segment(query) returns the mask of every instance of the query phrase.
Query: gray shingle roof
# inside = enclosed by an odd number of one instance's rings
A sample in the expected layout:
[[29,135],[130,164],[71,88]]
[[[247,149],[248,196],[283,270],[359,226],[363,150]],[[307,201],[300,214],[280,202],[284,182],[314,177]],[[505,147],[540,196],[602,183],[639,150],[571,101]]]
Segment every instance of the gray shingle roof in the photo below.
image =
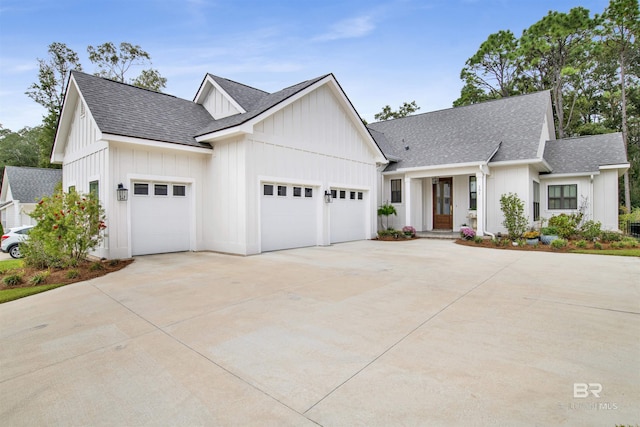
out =
[[628,162],[621,132],[600,135],[586,136],[550,141],[545,143],[544,157],[551,167],[553,174],[560,174],[581,173],[598,172],[600,166],[625,164]]
[[259,102],[265,97],[269,95],[269,93],[228,79],[213,75],[209,73],[208,75],[217,83],[239,104],[248,112],[254,110]]
[[225,129],[242,124],[264,112],[299,92],[330,75],[329,74],[305,81],[276,92],[267,95],[258,100],[246,113],[234,115],[213,121],[201,129],[196,135],[199,136]]
[[23,203],[35,203],[45,196],[51,196],[54,192],[55,186],[62,181],[62,169],[50,169],[25,167],[5,166],[6,175],[11,189],[13,200],[18,200]]
[[198,130],[208,125],[213,119],[203,106],[187,100],[121,83],[79,72],[73,71],[73,76],[78,85],[92,115],[101,131],[105,133],[201,147],[210,148],[209,144],[202,144],[197,142],[194,137]]
[[[368,124],[369,129],[373,130],[372,135],[385,154],[400,158],[402,161],[390,163],[386,170],[391,171],[403,168],[419,167],[476,162],[486,162],[499,146],[497,153],[492,157],[490,161],[537,159],[540,140],[550,100],[550,92],[544,91],[532,94],[513,97],[466,106],[410,116],[404,118]],[[381,141],[379,133],[383,133],[386,141]]]

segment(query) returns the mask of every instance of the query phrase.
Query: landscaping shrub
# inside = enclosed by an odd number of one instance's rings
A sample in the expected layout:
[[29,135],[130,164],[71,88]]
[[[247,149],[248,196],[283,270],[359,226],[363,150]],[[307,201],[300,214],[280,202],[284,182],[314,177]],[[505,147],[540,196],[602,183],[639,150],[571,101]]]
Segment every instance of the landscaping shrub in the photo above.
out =
[[580,248],[582,249],[587,247],[587,241],[583,239],[576,242],[576,247]]
[[482,243],[484,240],[481,236],[477,235],[475,237],[474,235],[473,241],[478,244]]
[[606,230],[601,232],[600,236],[600,240],[605,243],[621,241],[623,236],[619,233],[614,231],[606,231]]
[[66,276],[69,279],[74,279],[79,277],[80,275],[79,271],[75,269],[72,269],[67,271]]
[[22,283],[23,279],[21,274],[12,274],[5,276],[3,279],[3,283],[7,286],[16,286]]
[[472,240],[476,235],[476,233],[474,229],[470,227],[461,227],[460,232],[461,239],[462,238],[468,240]]
[[382,217],[382,216],[386,217],[386,224],[385,229],[389,230],[388,220],[389,222],[389,216],[392,215],[397,215],[397,212],[394,206],[390,204],[385,204],[378,208],[377,214]]
[[621,246],[625,248],[634,248],[638,247],[638,242],[635,238],[626,236],[620,242]]
[[49,271],[45,272],[39,273],[33,276],[29,281],[29,283],[35,286],[36,285],[40,285],[44,283],[49,275]]
[[101,262],[95,262],[91,264],[89,268],[90,271],[97,271],[104,270],[105,267],[104,266]]
[[556,216],[552,216],[549,220],[549,226],[556,228],[558,236],[564,239],[568,239],[569,238],[577,233],[577,228],[579,221],[578,215],[571,215],[561,214]]
[[502,194],[500,200],[500,204],[504,217],[503,224],[507,230],[511,241],[522,237],[528,226],[528,219],[524,213],[524,203],[516,194],[510,193],[508,194]]
[[551,242],[551,247],[554,249],[559,249],[563,248],[567,246],[567,240],[560,238],[558,239],[556,239]]
[[594,241],[600,236],[602,232],[601,227],[601,223],[592,220],[584,222],[580,229],[580,235],[585,239],[589,241]]
[[104,212],[97,198],[94,194],[83,195],[77,192],[65,193],[58,189],[52,197],[45,197],[37,204],[35,210],[29,215],[37,221],[37,225],[31,230],[29,239],[23,246],[25,264],[37,268],[56,267],[73,265],[87,257],[88,253],[98,245],[104,237],[103,231],[106,227],[104,221]]
[[402,232],[406,235],[405,236],[411,237],[415,237],[416,233],[416,229],[412,226],[405,226],[402,228]]
[[595,243],[594,241],[594,249],[598,249],[599,250],[603,248],[601,243],[596,241]]

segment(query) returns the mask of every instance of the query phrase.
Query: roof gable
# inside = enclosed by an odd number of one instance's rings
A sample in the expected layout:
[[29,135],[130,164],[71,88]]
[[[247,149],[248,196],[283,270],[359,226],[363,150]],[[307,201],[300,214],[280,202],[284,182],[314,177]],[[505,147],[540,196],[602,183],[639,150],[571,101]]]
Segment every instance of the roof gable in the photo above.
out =
[[598,173],[602,167],[611,166],[628,166],[628,161],[621,133],[610,133],[608,134],[585,136],[549,141],[545,143],[544,157],[552,169],[552,174],[565,174]]
[[54,192],[56,185],[62,181],[62,169],[57,169],[37,168],[25,167],[5,166],[5,179],[10,190],[13,200],[18,200],[23,203],[34,203],[46,196],[51,196]]
[[540,146],[544,141],[545,118],[550,107],[550,92],[545,91],[532,94],[506,98],[477,104],[410,116],[404,118],[379,122],[368,125],[370,129],[384,135],[386,141],[381,141],[379,134],[372,134],[385,153],[401,160],[387,166],[387,171],[408,168],[444,165],[539,159],[541,154]]

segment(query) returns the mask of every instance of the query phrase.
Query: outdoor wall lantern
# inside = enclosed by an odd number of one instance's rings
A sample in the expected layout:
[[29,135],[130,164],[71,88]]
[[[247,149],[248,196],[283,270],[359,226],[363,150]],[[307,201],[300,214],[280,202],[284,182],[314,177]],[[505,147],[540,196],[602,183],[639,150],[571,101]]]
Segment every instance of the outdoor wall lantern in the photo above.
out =
[[119,183],[116,191],[117,193],[117,200],[120,201],[127,201],[128,199],[128,189],[124,188],[123,183]]
[[331,203],[332,201],[332,196],[330,191],[326,190],[324,194],[324,199],[325,203]]

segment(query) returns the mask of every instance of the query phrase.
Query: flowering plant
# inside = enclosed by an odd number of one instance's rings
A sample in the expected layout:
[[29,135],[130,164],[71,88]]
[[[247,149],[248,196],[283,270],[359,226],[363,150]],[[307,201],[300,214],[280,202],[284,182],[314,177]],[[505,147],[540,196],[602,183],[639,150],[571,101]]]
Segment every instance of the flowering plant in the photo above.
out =
[[460,232],[460,236],[465,239],[468,240],[472,240],[475,236],[476,234],[474,229],[470,227],[461,227]]
[[534,239],[538,238],[540,234],[539,232],[534,230],[531,230],[524,233],[523,236],[526,239]]
[[413,237],[416,235],[416,230],[414,227],[410,226],[404,226],[402,229],[402,231],[405,235]]

